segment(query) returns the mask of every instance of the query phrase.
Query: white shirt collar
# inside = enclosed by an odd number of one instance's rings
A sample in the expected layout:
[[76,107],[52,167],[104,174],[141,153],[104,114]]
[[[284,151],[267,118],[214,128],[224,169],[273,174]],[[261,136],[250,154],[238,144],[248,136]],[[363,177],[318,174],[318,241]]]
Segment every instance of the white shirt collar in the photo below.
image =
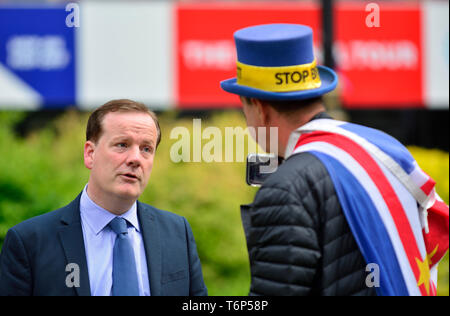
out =
[[[109,223],[113,218],[118,216],[114,214],[101,207],[91,200],[91,199],[87,193],[87,184],[82,193],[80,201],[80,211],[87,224],[97,236]],[[137,203],[135,202],[128,211],[119,216],[125,219],[134,226],[134,227],[139,233],[140,229],[137,214]]]

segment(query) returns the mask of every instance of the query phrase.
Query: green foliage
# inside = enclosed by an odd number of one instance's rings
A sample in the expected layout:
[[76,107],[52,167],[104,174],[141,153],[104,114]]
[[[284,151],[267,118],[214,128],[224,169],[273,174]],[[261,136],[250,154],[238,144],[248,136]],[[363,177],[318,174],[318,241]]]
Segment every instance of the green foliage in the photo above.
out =
[[[141,197],[141,201],[186,217],[191,225],[195,236],[206,282],[210,295],[245,295],[249,292],[250,276],[248,257],[245,238],[240,218],[240,204],[251,203],[257,190],[245,184],[245,162],[185,162],[174,163],[170,157],[171,148],[180,138],[170,139],[170,133],[177,127],[185,127],[193,137],[192,119],[176,119],[173,111],[161,115],[162,140],[156,154],[154,166],[148,187]],[[23,220],[55,209],[68,204],[82,189],[88,180],[89,174],[83,163],[83,150],[85,130],[88,114],[69,110],[65,115],[50,125],[24,139],[17,138],[12,132],[13,125],[23,117],[24,113],[14,112],[0,112],[0,247],[8,229]],[[432,176],[438,183],[437,189],[441,197],[448,203],[449,167],[448,153],[412,147],[412,153],[424,170]],[[245,129],[245,120],[239,112],[232,111],[213,115],[202,121],[202,131],[209,126],[219,127],[221,134],[225,136],[225,127],[239,126]],[[440,275],[439,295],[448,295],[448,254],[439,271]],[[225,139],[222,139],[222,160],[224,160]],[[248,147],[248,141],[244,139],[244,152]],[[206,145],[210,140],[203,139],[201,144]]]
[[82,185],[87,181],[87,173],[82,163],[83,153],[83,144],[82,140],[83,128],[79,117],[74,113],[68,113],[57,126],[61,131],[58,136],[50,129],[45,129],[23,140],[12,134],[12,126],[22,115],[12,112],[3,112],[0,116],[0,169],[0,242],[2,242],[8,228],[26,219],[49,211],[64,205],[82,189]]

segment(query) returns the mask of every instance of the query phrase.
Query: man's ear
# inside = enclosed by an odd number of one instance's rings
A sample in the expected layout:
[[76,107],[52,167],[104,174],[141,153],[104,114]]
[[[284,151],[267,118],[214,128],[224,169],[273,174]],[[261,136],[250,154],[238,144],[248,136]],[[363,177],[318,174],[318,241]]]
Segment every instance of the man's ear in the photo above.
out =
[[95,150],[95,143],[91,141],[86,141],[85,145],[84,146],[84,163],[87,169],[92,169],[93,165]]

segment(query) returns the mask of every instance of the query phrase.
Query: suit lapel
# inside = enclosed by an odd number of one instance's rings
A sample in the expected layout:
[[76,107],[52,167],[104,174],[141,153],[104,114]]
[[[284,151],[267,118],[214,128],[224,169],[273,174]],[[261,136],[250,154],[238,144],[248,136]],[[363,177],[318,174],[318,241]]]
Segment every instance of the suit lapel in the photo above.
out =
[[154,296],[158,296],[162,295],[161,290],[162,262],[162,258],[160,238],[159,229],[154,216],[149,206],[144,205],[138,201],[138,215],[143,238],[148,270],[151,295]]
[[79,206],[81,193],[75,200],[66,207],[66,210],[61,218],[62,226],[59,232],[60,239],[67,259],[67,264],[74,263],[79,266],[80,276],[80,287],[75,287],[76,291],[79,296],[90,296],[90,284],[87,265],[81,221]]

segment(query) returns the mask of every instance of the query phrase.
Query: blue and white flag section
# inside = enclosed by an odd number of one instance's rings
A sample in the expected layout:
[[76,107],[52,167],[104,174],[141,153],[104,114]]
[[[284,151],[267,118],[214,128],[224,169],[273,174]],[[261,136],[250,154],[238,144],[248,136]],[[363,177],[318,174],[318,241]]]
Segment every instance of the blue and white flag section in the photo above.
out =
[[328,119],[320,119],[312,121],[293,132],[290,137],[285,157],[303,152],[310,152],[321,160],[327,169],[333,182],[342,208],[352,232],[367,264],[376,263],[379,267],[379,285],[376,289],[378,295],[436,295],[437,273],[437,265],[448,250],[449,234],[449,208],[434,191],[435,183],[418,165],[407,149],[396,140],[383,132],[359,125]]
[[75,104],[76,93],[75,80],[75,57],[74,53],[75,39],[74,28],[66,26],[67,13],[63,5],[37,8],[27,7],[17,7],[1,6],[0,11],[0,98],[3,103],[11,102],[10,107],[35,108],[43,106],[50,108],[66,107],[71,104]]

